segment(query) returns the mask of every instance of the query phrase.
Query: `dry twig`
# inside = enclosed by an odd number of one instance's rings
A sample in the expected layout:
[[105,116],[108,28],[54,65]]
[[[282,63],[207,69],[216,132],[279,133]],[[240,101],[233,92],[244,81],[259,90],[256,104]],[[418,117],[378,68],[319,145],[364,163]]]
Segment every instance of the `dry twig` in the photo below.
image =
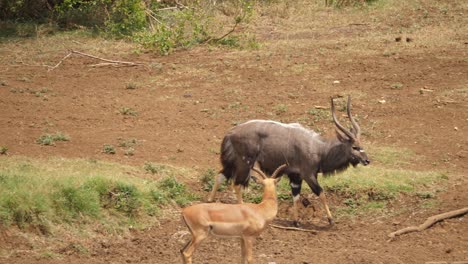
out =
[[306,229],[294,227],[289,227],[281,226],[273,224],[270,224],[270,226],[275,228],[288,230],[299,231],[306,232],[310,232],[314,234],[317,234],[318,232],[316,230]]
[[389,241],[393,240],[396,236],[412,232],[421,231],[422,231],[430,227],[434,224],[445,219],[452,218],[458,216],[464,215],[464,214],[468,213],[468,207],[444,213],[429,217],[424,223],[418,226],[412,226],[398,230],[389,234],[390,239]]

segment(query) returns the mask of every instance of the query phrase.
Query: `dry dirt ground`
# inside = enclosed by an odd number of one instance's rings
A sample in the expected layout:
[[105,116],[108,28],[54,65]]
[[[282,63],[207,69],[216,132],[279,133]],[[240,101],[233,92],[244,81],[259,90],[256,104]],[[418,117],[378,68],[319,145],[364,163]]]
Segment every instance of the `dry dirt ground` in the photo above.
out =
[[[388,243],[387,234],[403,227],[421,224],[428,216],[468,206],[468,190],[466,176],[468,165],[468,33],[466,29],[466,4],[451,0],[433,7],[430,1],[422,1],[401,11],[397,9],[375,10],[349,10],[317,9],[309,21],[292,11],[265,10],[278,12],[278,17],[267,16],[254,22],[249,30],[257,35],[257,41],[263,46],[257,50],[235,50],[204,46],[162,57],[149,53],[131,52],[134,48],[124,43],[72,37],[39,38],[0,43],[0,145],[8,146],[9,154],[36,157],[60,156],[70,158],[102,159],[141,166],[148,161],[194,168],[200,171],[210,168],[219,169],[218,154],[221,137],[234,124],[251,119],[271,119],[289,122],[299,122],[328,135],[334,131],[330,120],[308,113],[317,106],[328,107],[330,96],[352,94],[354,111],[364,132],[363,145],[410,149],[418,157],[417,162],[407,166],[418,170],[441,170],[449,176],[447,191],[438,195],[439,206],[424,208],[413,203],[401,203],[393,206],[410,208],[403,213],[390,216],[357,217],[338,221],[334,227],[327,228],[322,212],[304,217],[313,220],[317,234],[269,229],[257,240],[254,250],[255,263],[412,263],[468,261],[468,225],[466,216],[444,221],[422,232],[407,234]],[[189,238],[184,235],[185,227],[175,215],[149,230],[131,232],[120,237],[98,237],[85,242],[86,252],[73,245],[74,237],[63,238],[61,246],[48,245],[39,237],[33,242],[13,229],[0,231],[0,246],[12,254],[0,259],[1,263],[180,263],[179,250]],[[194,263],[240,263],[240,248],[239,241],[208,239],[196,253]],[[50,72],[44,65],[56,65],[71,48],[110,59],[144,62],[148,67],[91,67],[100,61],[74,54]],[[114,155],[103,154],[103,144],[118,145],[119,139],[137,138],[134,156],[126,156],[122,147]],[[68,134],[72,139],[52,147],[38,145],[35,140],[44,133],[58,131]],[[57,257],[35,254],[34,248],[40,246],[61,255]],[[136,116],[121,114],[123,108],[130,108],[137,112]],[[285,217],[288,203],[282,205],[281,217]],[[200,186],[196,179],[186,179],[194,186]]]

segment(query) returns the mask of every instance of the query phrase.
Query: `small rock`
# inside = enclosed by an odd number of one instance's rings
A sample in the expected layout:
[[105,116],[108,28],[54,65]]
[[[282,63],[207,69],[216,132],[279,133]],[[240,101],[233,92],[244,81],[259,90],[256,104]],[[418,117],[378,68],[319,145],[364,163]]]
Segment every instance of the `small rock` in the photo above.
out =
[[334,82],[333,80],[333,84],[340,84],[340,81],[339,80],[335,80]]
[[378,102],[381,104],[385,104],[386,102],[386,100],[379,100]]
[[458,127],[455,126],[454,129],[456,131],[458,131]]

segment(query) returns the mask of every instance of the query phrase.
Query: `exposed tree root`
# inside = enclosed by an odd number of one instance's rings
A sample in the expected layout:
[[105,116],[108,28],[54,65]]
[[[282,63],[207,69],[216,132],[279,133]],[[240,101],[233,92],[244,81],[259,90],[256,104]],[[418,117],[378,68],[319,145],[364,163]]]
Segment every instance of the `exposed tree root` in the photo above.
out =
[[429,217],[424,223],[418,226],[413,226],[407,227],[391,233],[388,235],[390,238],[389,242],[397,236],[411,232],[422,231],[430,227],[434,224],[445,219],[452,218],[458,216],[464,215],[464,214],[468,213],[468,207],[464,208],[460,209],[440,214]]

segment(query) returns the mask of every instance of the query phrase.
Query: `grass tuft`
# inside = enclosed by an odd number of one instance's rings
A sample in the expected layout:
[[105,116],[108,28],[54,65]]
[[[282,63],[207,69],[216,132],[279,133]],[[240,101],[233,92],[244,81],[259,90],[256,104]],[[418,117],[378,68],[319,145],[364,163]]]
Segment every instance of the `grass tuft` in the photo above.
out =
[[70,137],[60,132],[56,132],[55,134],[45,134],[40,136],[36,141],[38,144],[48,146],[54,146],[56,141],[69,141],[70,139]]

